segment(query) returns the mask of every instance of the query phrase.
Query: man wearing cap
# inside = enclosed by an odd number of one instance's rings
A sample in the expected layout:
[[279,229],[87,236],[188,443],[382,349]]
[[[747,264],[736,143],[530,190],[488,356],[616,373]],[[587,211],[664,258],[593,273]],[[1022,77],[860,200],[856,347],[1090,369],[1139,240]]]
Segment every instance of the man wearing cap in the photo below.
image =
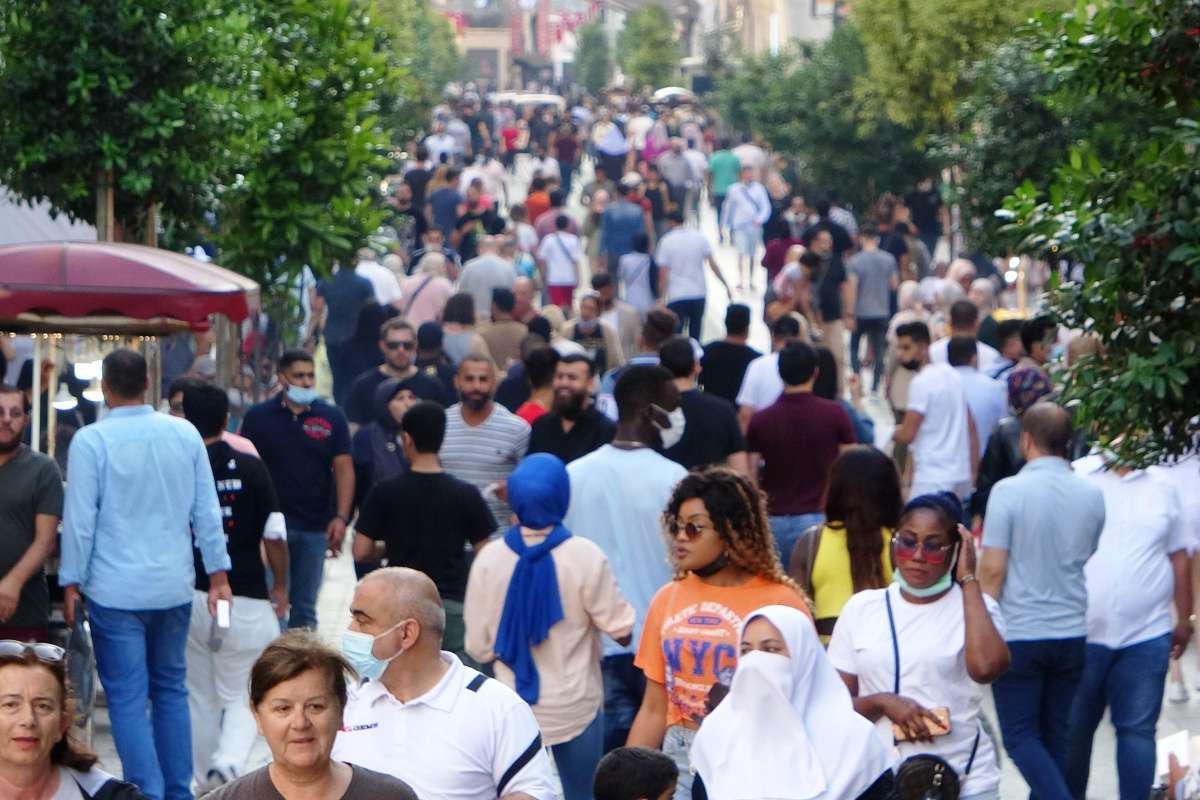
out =
[[638,173],[629,173],[620,182],[621,197],[604,211],[601,217],[600,227],[601,249],[607,255],[609,273],[616,274],[618,262],[621,256],[633,251],[635,238],[640,235],[647,235],[653,244],[653,220],[649,208],[643,205],[640,190],[642,179]]
[[455,373],[454,367],[446,357],[442,349],[443,331],[439,323],[430,321],[418,326],[416,338],[417,346],[416,367],[422,374],[438,381],[442,388],[441,402],[444,407],[456,403],[458,398],[454,383]]

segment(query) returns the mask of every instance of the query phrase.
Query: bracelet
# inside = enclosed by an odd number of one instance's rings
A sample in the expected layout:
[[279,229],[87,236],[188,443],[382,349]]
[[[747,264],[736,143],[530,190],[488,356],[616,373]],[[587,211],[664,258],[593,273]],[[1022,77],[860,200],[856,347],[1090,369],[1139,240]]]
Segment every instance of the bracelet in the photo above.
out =
[[970,572],[962,577],[959,581],[960,587],[964,587],[970,583],[975,582],[977,579],[975,575]]
[[340,520],[345,524],[348,525],[351,523],[351,519],[349,517],[339,514],[335,517]]

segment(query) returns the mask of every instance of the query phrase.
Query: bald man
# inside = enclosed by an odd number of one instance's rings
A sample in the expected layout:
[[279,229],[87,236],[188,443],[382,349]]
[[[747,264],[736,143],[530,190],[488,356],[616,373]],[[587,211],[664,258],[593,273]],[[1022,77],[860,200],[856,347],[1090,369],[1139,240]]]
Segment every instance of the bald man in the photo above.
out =
[[435,583],[422,572],[406,568],[390,567],[372,572],[359,582],[350,607],[352,622],[343,635],[342,651],[365,680],[351,692],[332,757],[401,778],[421,797],[481,800],[551,800],[556,796],[550,766],[532,710],[510,688],[462,664],[454,654],[440,650],[446,616]]
[[531,279],[521,275],[513,282],[512,291],[515,299],[515,303],[512,315],[514,319],[526,325],[538,315],[538,311],[534,304],[536,293],[536,287]]

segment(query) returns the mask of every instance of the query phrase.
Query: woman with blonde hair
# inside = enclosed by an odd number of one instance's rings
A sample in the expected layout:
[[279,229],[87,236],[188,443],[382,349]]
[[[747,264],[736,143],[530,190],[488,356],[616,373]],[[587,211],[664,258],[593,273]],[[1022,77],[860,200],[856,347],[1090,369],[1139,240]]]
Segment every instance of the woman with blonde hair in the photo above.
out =
[[754,610],[767,605],[791,606],[811,618],[808,601],[799,586],[785,573],[777,555],[764,497],[745,477],[729,469],[715,467],[688,474],[676,487],[663,518],[670,540],[669,558],[675,570],[675,578],[657,592],[647,612],[636,663],[646,676],[646,691],[626,744],[660,749],[675,760],[681,772],[675,798],[685,800],[690,797],[692,780],[688,752],[701,721],[731,682],[737,659],[736,643],[742,621]]

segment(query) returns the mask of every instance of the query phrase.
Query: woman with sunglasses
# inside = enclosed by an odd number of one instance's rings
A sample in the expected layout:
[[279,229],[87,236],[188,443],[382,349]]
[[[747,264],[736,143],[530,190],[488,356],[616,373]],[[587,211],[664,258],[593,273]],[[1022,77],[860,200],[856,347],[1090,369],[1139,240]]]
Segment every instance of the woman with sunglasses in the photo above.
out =
[[665,522],[670,538],[670,558],[676,577],[657,592],[648,610],[635,663],[646,675],[644,698],[630,732],[627,745],[660,748],[678,764],[680,774],[675,796],[679,800],[690,798],[692,783],[688,751],[701,721],[730,684],[737,663],[739,626],[752,611],[770,605],[789,606],[811,615],[803,592],[783,571],[776,553],[763,496],[743,476],[723,467],[689,473],[677,486],[666,509]]
[[144,795],[132,784],[124,783],[95,767],[99,758],[76,743],[71,734],[73,723],[73,705],[69,695],[63,649],[53,644],[30,644],[4,639],[0,644],[0,797],[24,800],[144,800]]
[[980,719],[982,697],[979,685],[993,682],[1007,670],[1010,661],[998,605],[983,593],[975,577],[976,557],[970,536],[960,523],[962,512],[958,499],[948,492],[917,496],[905,506],[891,544],[896,581],[890,587],[858,593],[843,607],[827,653],[848,687],[857,711],[876,723],[877,732],[889,746],[895,742],[900,758],[928,752],[947,760],[961,779],[963,800],[997,800],[1000,776],[994,746]]

